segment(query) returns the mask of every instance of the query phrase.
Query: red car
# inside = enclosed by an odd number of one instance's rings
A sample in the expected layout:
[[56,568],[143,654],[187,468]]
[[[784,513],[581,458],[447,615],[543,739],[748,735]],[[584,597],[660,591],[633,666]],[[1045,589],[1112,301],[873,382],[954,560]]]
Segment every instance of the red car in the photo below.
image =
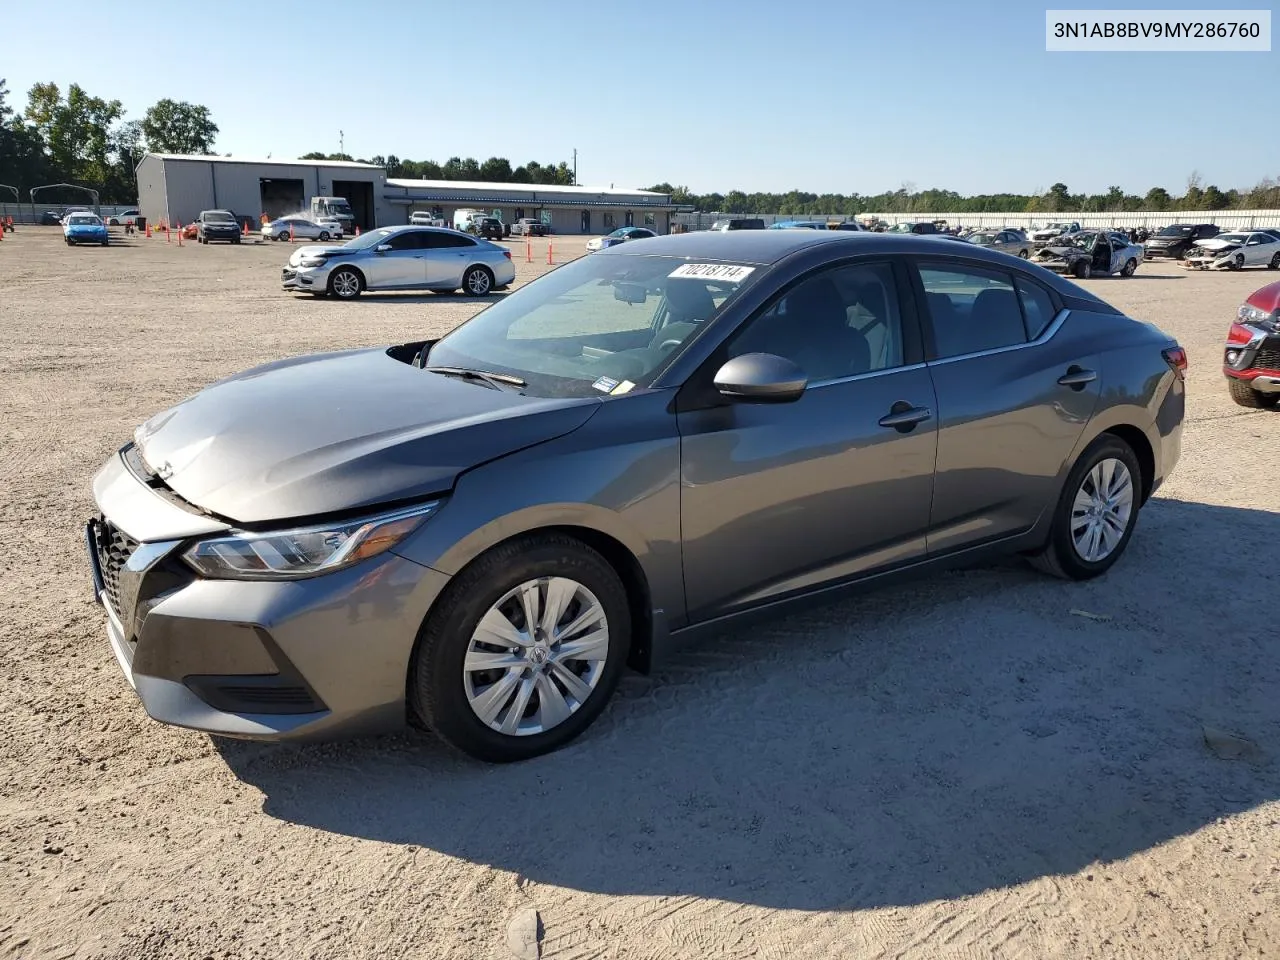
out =
[[1236,321],[1231,325],[1225,350],[1223,371],[1227,378],[1231,396],[1239,405],[1251,408],[1274,408],[1280,401],[1280,282],[1274,282],[1254,292],[1239,309]]

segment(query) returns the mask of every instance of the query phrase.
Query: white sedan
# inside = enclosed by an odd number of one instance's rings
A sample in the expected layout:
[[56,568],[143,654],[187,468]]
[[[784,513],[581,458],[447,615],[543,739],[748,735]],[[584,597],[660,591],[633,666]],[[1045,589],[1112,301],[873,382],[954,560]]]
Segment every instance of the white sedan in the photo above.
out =
[[303,240],[318,240],[322,242],[342,238],[342,226],[335,220],[325,220],[315,221],[299,216],[290,216],[274,220],[263,226],[261,232],[263,237],[269,240],[286,241],[291,238]]
[[1247,266],[1263,266],[1273,269],[1280,269],[1280,237],[1268,232],[1235,232],[1219,234],[1211,239],[1197,241],[1182,263],[1186,269],[1226,269],[1237,270]]

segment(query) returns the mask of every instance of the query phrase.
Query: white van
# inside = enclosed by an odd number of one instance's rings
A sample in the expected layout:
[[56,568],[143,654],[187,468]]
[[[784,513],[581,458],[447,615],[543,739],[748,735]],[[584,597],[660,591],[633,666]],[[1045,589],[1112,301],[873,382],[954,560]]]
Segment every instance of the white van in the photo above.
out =
[[473,208],[461,208],[455,211],[453,218],[453,225],[454,229],[465,232],[469,232],[474,221],[489,215],[486,211]]

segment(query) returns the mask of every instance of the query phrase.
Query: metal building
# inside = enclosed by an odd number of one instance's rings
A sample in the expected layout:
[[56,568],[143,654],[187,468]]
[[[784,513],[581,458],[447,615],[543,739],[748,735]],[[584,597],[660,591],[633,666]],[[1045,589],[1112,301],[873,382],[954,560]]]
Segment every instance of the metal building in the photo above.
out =
[[388,206],[384,198],[386,183],[385,171],[379,166],[344,161],[254,160],[231,157],[146,153],[136,169],[140,213],[152,222],[191,222],[204,209],[225,209],[256,223],[264,212],[271,218],[309,210],[311,196],[341,196],[348,200],[357,224],[363,229],[401,222],[396,208]]
[[669,195],[640,190],[620,190],[581,186],[561,186],[436,180],[392,179],[385,182],[384,197],[393,210],[391,223],[407,223],[412,212],[428,211],[452,224],[454,211],[464,208],[482,209],[509,225],[522,218],[541,219],[557,234],[603,234],[624,226],[647,227],[662,235],[670,232],[671,214],[676,208]]

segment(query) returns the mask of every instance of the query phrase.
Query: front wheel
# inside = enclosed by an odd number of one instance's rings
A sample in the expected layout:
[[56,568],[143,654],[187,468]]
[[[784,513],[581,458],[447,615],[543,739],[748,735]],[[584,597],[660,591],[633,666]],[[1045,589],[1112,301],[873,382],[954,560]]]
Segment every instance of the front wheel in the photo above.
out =
[[1245,259],[1243,254],[1236,254],[1231,261],[1229,265],[1229,269],[1236,271],[1240,270],[1244,267]]
[[1077,279],[1089,279],[1092,273],[1091,264],[1086,261],[1080,261],[1075,265],[1074,274]]
[[521,761],[557,749],[581,734],[603,710],[620,678],[630,641],[630,612],[625,587],[609,563],[597,552],[577,540],[559,533],[518,538],[485,554],[455,578],[426,621],[413,657],[408,686],[410,703],[416,717],[450,745],[486,762]]
[[1136,259],[1130,258],[1125,264],[1121,271],[1122,276],[1127,277],[1132,277],[1135,273],[1138,265]]
[[329,283],[329,292],[338,298],[344,300],[350,300],[359,296],[363,288],[363,283],[360,276],[353,270],[344,268],[335,272],[332,276]]
[[1137,459],[1130,446],[1114,435],[1103,434],[1086,449],[1069,474],[1053,516],[1049,539],[1042,551],[1030,557],[1032,564],[1042,571],[1064,579],[1087,580],[1105,573],[1122,555],[1133,532],[1141,502],[1142,476]]
[[1025,260],[1029,258],[1029,253],[1028,249],[1024,248],[1018,252],[1018,257]]
[[1274,409],[1280,401],[1280,394],[1265,394],[1253,388],[1249,382],[1232,378],[1228,378],[1229,391],[1232,399],[1236,404],[1249,409]]
[[1273,256],[1268,264],[1268,269],[1276,270],[1280,268],[1280,251],[1273,255]]
[[480,266],[476,266],[469,269],[463,277],[463,291],[474,296],[485,296],[489,294],[492,288],[494,280],[493,276],[487,268]]
[[323,231],[318,235],[318,240],[321,242],[328,242],[330,239],[330,233]]

